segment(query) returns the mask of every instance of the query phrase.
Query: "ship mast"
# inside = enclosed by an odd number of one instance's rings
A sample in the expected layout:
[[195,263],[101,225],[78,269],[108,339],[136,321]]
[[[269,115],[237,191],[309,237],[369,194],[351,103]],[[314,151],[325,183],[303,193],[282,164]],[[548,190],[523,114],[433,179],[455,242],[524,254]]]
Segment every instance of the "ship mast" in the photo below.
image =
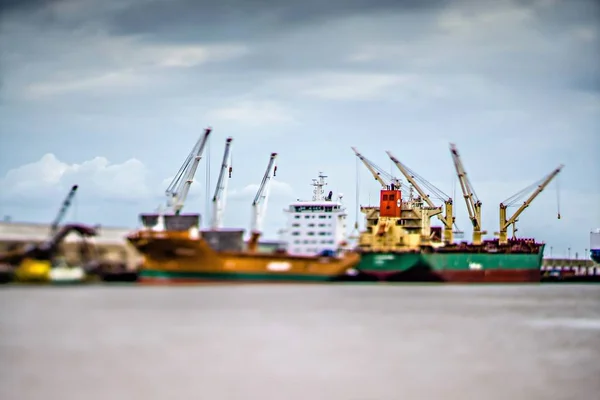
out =
[[257,250],[258,240],[261,234],[263,220],[269,196],[272,177],[276,176],[277,166],[274,164],[277,157],[277,153],[271,153],[270,159],[266,170],[252,205],[252,213],[251,236],[248,245],[248,250],[252,252]]
[[[323,172],[319,172],[318,179],[312,179],[313,181],[312,186],[314,187],[312,200],[315,201],[321,201],[325,200],[324,193],[324,189],[323,189],[327,184],[324,179],[328,176],[323,175]],[[331,200],[331,198],[328,199]]]
[[476,195],[468,178],[457,149],[454,144],[450,144],[450,149],[453,161],[466,204],[469,216],[473,226],[473,236],[472,240],[473,244],[478,245],[482,243],[482,236],[488,232],[481,230],[481,202]]
[[[516,225],[519,216],[544,189],[558,174],[565,165],[561,165],[541,180],[522,190],[500,204],[500,229],[498,233],[499,239],[499,244],[508,244],[508,236],[507,231],[508,227],[512,225],[513,239],[516,237],[517,230]],[[514,204],[527,193],[531,191],[536,185],[537,187],[533,193],[529,197],[508,220],[506,216],[506,211],[508,207]],[[558,218],[560,219],[560,214],[558,214]]]
[[212,129],[210,127],[205,129],[204,133],[196,143],[192,150],[184,162],[173,180],[166,190],[166,194],[168,198],[167,204],[174,211],[175,215],[179,215],[183,207],[199,163],[202,157],[207,141]]
[[[230,152],[231,144],[233,139],[229,136],[226,140],[224,153],[220,172],[218,178],[215,192],[212,201],[213,211],[211,225],[211,229],[218,229],[222,227],[222,219],[225,207],[227,186],[229,178],[231,178],[232,169],[231,162],[231,150]],[[228,173],[228,178],[224,175]]]

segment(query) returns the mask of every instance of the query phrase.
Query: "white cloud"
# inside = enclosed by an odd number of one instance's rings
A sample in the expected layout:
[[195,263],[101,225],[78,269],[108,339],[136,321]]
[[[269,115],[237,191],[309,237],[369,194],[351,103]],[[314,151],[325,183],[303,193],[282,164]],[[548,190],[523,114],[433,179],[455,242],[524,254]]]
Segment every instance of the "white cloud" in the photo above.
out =
[[277,102],[254,100],[256,101],[245,100],[237,102],[232,105],[214,109],[207,112],[206,119],[218,122],[233,122],[237,124],[256,127],[275,124],[281,124],[294,122],[293,114],[285,107]]
[[451,9],[445,12],[441,13],[438,19],[438,26],[447,33],[454,35],[458,35],[465,40],[482,40],[481,32],[485,34],[483,36],[499,34],[505,34],[507,28],[513,29],[521,29],[525,27],[535,19],[535,15],[532,9],[525,7],[519,7],[513,4],[510,8],[501,3],[491,9],[488,3],[481,8],[470,9],[467,11],[455,9]]
[[102,74],[78,79],[62,80],[54,80],[46,82],[32,83],[26,87],[25,95],[30,98],[41,98],[41,97],[93,89],[104,89],[114,87],[131,89],[133,87],[143,85],[146,81],[143,76],[137,74],[131,70],[123,70],[109,72]]
[[411,75],[404,75],[364,73],[322,73],[312,76],[284,79],[280,80],[274,83],[282,90],[323,99],[332,100],[370,100],[384,96],[391,90],[409,82],[415,77]]
[[9,170],[5,176],[0,179],[0,198],[14,201],[36,199],[63,194],[74,184],[80,185],[79,192],[84,192],[88,195],[117,200],[136,200],[148,197],[151,193],[147,185],[145,166],[138,159],[131,159],[119,164],[111,164],[105,157],[99,157],[77,164],[70,164],[60,161],[53,153],[47,153],[40,160]]
[[151,59],[156,60],[159,66],[166,67],[191,67],[210,62],[224,61],[241,56],[247,53],[248,49],[244,46],[238,45],[219,45],[217,46],[169,46],[153,47],[146,49],[146,55]]

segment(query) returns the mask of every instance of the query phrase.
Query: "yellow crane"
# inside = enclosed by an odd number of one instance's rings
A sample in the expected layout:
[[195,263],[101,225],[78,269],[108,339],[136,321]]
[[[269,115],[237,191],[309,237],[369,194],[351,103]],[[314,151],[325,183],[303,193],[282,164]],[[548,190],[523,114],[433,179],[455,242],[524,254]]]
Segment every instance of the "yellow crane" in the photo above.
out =
[[472,240],[473,244],[478,245],[482,243],[482,236],[488,232],[486,231],[482,231],[481,226],[481,202],[476,195],[468,178],[457,149],[455,145],[451,143],[450,146],[450,150],[460,185],[466,204],[470,220],[473,226],[473,235]]
[[390,174],[386,172],[371,161],[362,155],[355,147],[351,147],[355,154],[362,162],[373,176],[381,185],[383,189],[409,189],[404,185],[403,185],[400,179],[394,177]]
[[[453,234],[453,228],[455,219],[453,215],[453,202],[451,198],[440,190],[399,161],[390,151],[386,151],[388,156],[405,177],[408,181],[430,208],[426,211],[429,218],[437,216],[444,225],[443,239],[446,244],[452,243],[454,239]],[[421,187],[417,182],[417,180],[421,181],[422,185],[428,188],[430,192],[434,194],[444,202],[444,215],[442,215],[442,207],[434,204],[430,197]],[[456,233],[460,233],[458,230]]]
[[[393,176],[362,155],[357,149],[356,147],[351,147],[357,157],[365,166],[377,182],[381,185],[382,189],[398,189],[409,193],[409,198],[412,199],[412,189],[403,184],[401,180]],[[379,215],[379,207],[366,207],[370,210],[367,214],[367,219],[372,219],[373,221],[377,219]],[[355,223],[353,232],[358,232],[358,217]],[[364,212],[364,210],[361,206],[360,210]],[[356,205],[359,207],[359,204]],[[358,198],[357,199],[358,204]]]
[[[499,207],[500,225],[500,229],[498,233],[499,239],[499,244],[508,244],[508,235],[507,233],[508,227],[512,225],[513,237],[515,239],[517,230],[516,227],[516,223],[520,215],[544,189],[558,174],[564,166],[561,164],[549,174],[546,177],[522,190],[508,199],[502,202]],[[511,217],[507,220],[507,208],[513,205],[523,196],[532,190],[536,185],[537,187],[534,192],[524,202]],[[560,211],[558,214],[558,219],[560,219]]]

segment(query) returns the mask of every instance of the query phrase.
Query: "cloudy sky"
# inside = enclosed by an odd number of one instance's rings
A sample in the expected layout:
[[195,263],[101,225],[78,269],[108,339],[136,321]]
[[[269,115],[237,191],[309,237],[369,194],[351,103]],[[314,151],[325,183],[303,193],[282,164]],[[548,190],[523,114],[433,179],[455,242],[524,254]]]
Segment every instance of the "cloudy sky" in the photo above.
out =
[[[519,235],[546,241],[555,255],[580,252],[589,246],[589,230],[600,226],[600,4],[593,0],[476,0],[308,0],[294,2],[227,0],[213,1],[191,0],[3,0],[0,15],[0,214],[23,221],[51,221],[72,183],[80,184],[78,199],[68,218],[107,225],[136,227],[138,212],[152,212],[164,199],[164,190],[206,125],[214,128],[209,149],[199,171],[185,210],[204,213],[208,174],[212,193],[226,136],[233,136],[233,170],[226,225],[249,227],[251,201],[272,151],[279,152],[278,174],[269,205],[265,231],[272,239],[286,220],[281,210],[288,201],[313,195],[309,185],[320,169],[328,174],[331,191],[344,193],[352,224],[356,219],[356,177],[361,204],[374,203],[379,186],[356,161],[351,145],[384,168],[397,175],[385,153],[386,149],[456,200],[458,226],[470,237],[468,216],[457,185],[447,144],[456,142],[474,187],[483,204],[483,224],[490,234],[498,229],[498,204],[564,162],[566,168],[519,219]],[[558,197],[562,219],[557,220]]]

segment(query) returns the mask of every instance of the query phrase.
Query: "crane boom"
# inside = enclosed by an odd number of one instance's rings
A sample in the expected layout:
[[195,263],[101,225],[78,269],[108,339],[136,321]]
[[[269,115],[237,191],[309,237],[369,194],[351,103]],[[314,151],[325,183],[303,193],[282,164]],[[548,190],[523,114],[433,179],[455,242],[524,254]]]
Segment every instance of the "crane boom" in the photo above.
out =
[[[519,216],[544,189],[560,172],[564,166],[561,164],[549,174],[541,180],[519,192],[510,198],[501,203],[500,204],[500,219],[499,242],[500,244],[504,244],[508,243],[508,235],[507,233],[508,227],[512,225],[513,229],[513,238],[514,238],[517,230],[515,226]],[[532,186],[538,186],[535,190],[523,203],[509,219],[506,218],[506,211],[508,207],[516,202],[523,195],[531,190]]]
[[[230,149],[233,138],[229,137],[226,140],[224,153],[220,172],[218,178],[215,192],[212,200],[213,212],[211,224],[212,229],[218,229],[222,227],[222,220],[226,199],[226,194],[228,181],[231,176],[232,169],[231,164],[231,154]],[[228,173],[228,178],[224,175]]]
[[57,233],[59,225],[66,214],[77,191],[79,185],[73,185],[70,190],[63,202],[59,211],[57,215],[51,225],[51,236]]
[[450,148],[451,154],[463,195],[464,196],[469,216],[473,226],[473,244],[478,245],[482,243],[482,235],[488,232],[481,230],[481,202],[477,197],[468,178],[457,149],[455,145],[451,143]]
[[277,153],[271,153],[268,165],[256,195],[252,204],[252,212],[251,237],[247,248],[251,251],[255,251],[258,244],[258,240],[260,236],[261,232],[264,215],[266,211],[272,178],[272,177],[276,176],[276,172],[277,168],[275,164]]
[[405,185],[402,184],[401,180],[394,177],[390,174],[387,173],[382,169],[362,155],[355,147],[351,147],[355,154],[362,162],[377,181],[379,182],[383,189],[388,189],[399,188],[406,189]]
[[166,190],[166,194],[168,198],[168,204],[173,210],[176,215],[179,215],[183,207],[199,163],[202,157],[202,155],[212,129],[210,127],[205,129],[204,134],[201,136],[184,162],[173,180]]
[[[429,208],[427,211],[428,217],[437,216],[440,221],[444,224],[444,242],[449,243],[453,243],[453,228],[454,222],[453,209],[452,207],[453,203],[451,198],[440,190],[415,173],[398,160],[390,151],[386,151],[387,154],[392,161],[405,177],[412,186],[419,194],[424,201],[428,204]],[[442,216],[442,209],[434,204],[429,195],[425,193],[421,186],[416,182],[416,178],[420,180],[433,192],[441,196],[445,206],[445,214]]]

